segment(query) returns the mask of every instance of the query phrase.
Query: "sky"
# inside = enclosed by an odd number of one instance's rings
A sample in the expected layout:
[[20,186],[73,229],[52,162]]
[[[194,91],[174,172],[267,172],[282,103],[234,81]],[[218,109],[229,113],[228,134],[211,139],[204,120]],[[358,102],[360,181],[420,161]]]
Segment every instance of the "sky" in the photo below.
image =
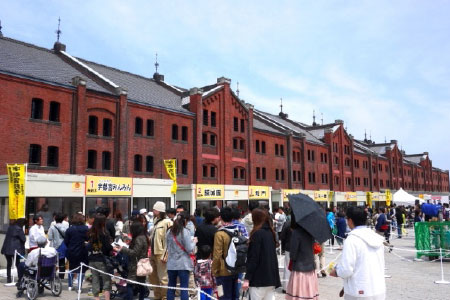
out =
[[50,49],[56,40],[57,18],[61,18],[61,40],[71,55],[152,78],[154,71],[155,53],[158,53],[159,73],[164,74],[166,82],[186,88],[199,87],[215,83],[218,77],[224,76],[232,80],[231,86],[235,91],[239,82],[240,98],[261,110],[276,114],[280,111],[280,98],[283,98],[283,111],[296,121],[311,124],[314,110],[317,123],[330,123],[337,119],[343,120],[348,132],[358,139],[364,139],[364,133],[378,143],[395,139],[407,154],[429,152],[434,167],[450,170],[450,139],[447,135],[450,127],[450,1],[387,1],[381,0],[363,1],[250,1],[164,1],[136,0],[82,1],[0,0],[0,17],[3,35]]

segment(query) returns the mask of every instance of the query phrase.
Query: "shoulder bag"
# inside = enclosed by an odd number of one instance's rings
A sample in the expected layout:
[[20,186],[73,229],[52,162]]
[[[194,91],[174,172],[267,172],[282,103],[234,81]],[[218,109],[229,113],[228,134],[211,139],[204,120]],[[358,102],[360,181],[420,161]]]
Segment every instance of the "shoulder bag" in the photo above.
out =
[[143,257],[145,258],[141,258],[138,262],[137,260],[137,266],[136,275],[139,277],[147,276],[151,274],[153,270],[151,265],[150,260],[148,257]]
[[195,254],[191,253],[188,253],[181,243],[177,240],[176,236],[172,234],[173,239],[180,249],[186,253],[187,253],[194,266],[196,265],[196,259]]

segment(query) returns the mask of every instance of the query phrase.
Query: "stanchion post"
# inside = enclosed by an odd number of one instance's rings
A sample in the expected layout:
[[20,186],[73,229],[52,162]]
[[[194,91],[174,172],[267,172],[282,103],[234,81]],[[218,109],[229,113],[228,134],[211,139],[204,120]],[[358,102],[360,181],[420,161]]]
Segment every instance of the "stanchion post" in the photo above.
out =
[[444,278],[443,261],[442,248],[440,248],[440,258],[441,274],[441,280],[437,281],[434,282],[437,284],[450,284],[450,282],[445,280]]
[[78,291],[77,300],[80,300],[81,292],[81,286],[83,270],[83,263],[81,263],[80,268],[80,272],[78,278]]
[[201,298],[201,289],[200,286],[197,290],[197,294],[198,300],[202,299]]

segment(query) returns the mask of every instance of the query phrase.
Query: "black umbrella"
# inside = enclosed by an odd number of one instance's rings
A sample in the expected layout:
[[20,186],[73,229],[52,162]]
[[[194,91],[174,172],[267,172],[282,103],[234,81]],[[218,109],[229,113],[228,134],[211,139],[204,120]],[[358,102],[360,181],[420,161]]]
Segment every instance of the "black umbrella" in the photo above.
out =
[[322,243],[331,238],[332,235],[331,230],[324,211],[315,201],[308,196],[304,194],[298,193],[300,194],[288,195],[289,202],[293,215],[294,213],[296,223],[305,229],[309,233],[310,233],[317,242]]

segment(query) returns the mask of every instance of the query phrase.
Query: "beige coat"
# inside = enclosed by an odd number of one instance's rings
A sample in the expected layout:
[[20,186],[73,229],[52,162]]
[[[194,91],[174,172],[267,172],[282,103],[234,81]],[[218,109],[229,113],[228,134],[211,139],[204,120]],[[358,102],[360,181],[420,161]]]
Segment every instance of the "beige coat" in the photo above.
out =
[[150,238],[151,240],[152,245],[153,243],[152,255],[163,255],[166,251],[166,234],[169,228],[172,226],[173,222],[168,218],[167,218],[160,221],[156,218],[155,223],[156,224],[152,229]]
[[213,258],[212,267],[212,273],[214,277],[223,276],[228,276],[233,275],[227,270],[224,259],[227,255],[229,246],[231,239],[227,233],[223,231],[216,231],[214,238]]

